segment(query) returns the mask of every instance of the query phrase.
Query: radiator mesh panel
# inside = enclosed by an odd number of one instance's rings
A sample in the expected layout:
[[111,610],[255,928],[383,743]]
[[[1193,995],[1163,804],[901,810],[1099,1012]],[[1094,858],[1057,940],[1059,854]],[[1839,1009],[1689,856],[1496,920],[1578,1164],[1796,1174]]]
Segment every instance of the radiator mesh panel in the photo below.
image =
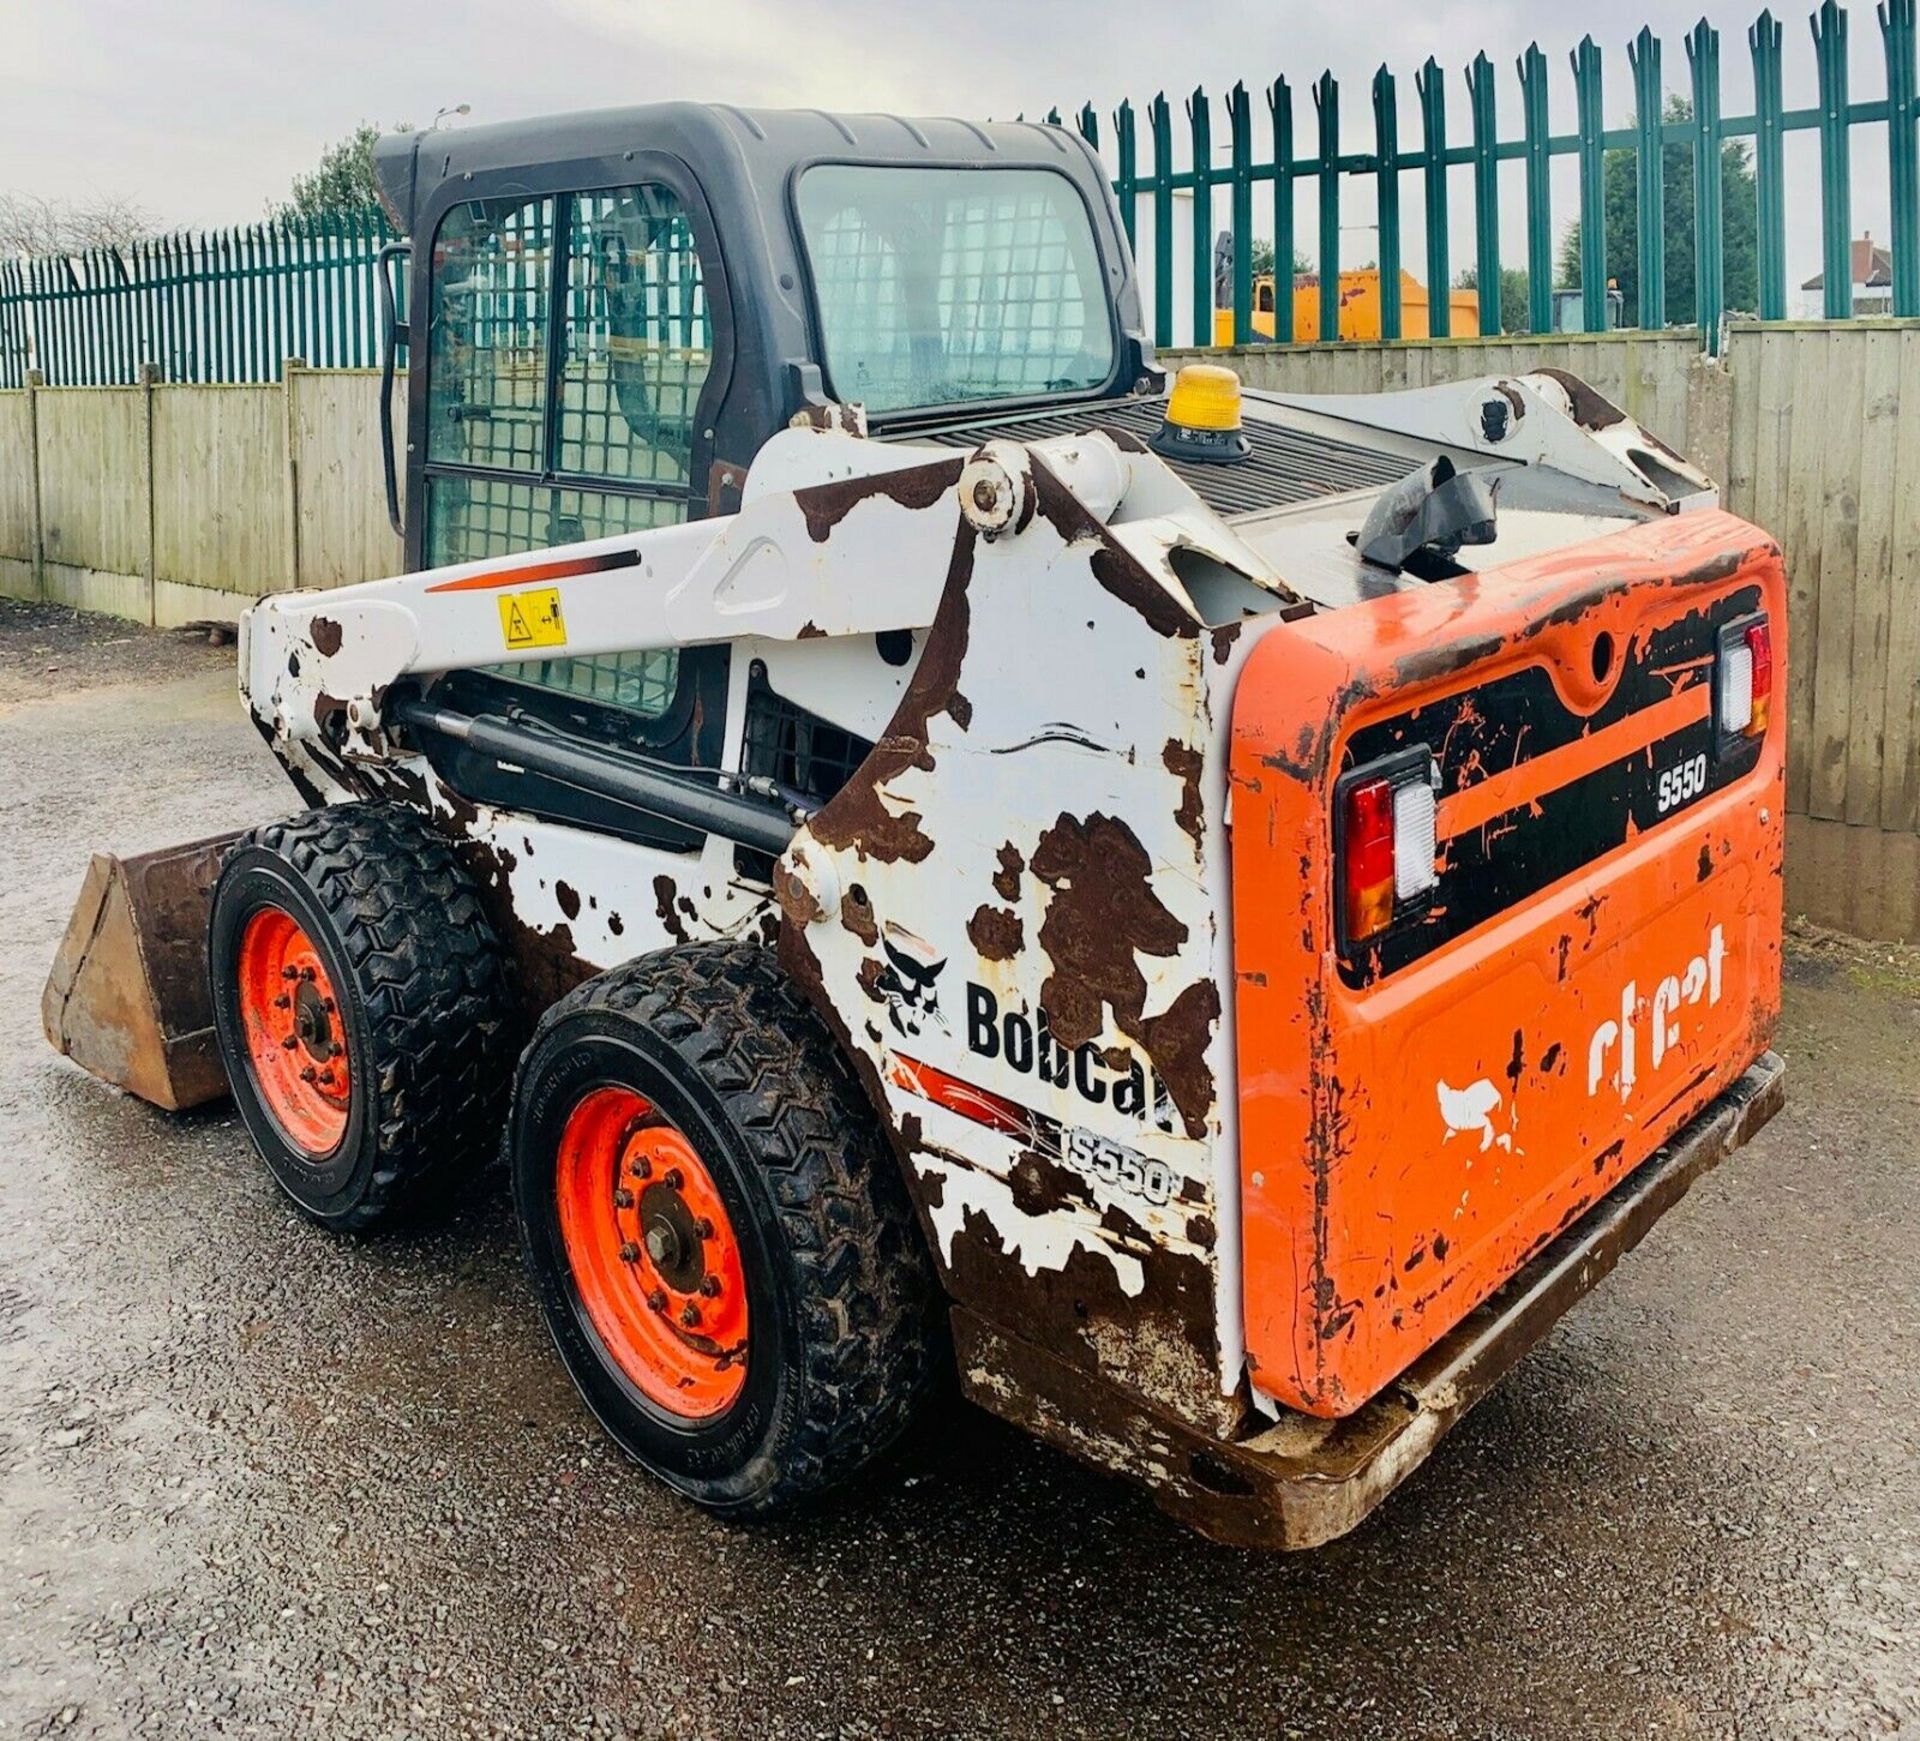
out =
[[[1219,465],[1173,460],[1169,464],[1213,510],[1227,517],[1395,483],[1415,468],[1412,461],[1341,440],[1250,420],[1245,425],[1253,453],[1244,463]],[[961,424],[940,430],[901,435],[903,439],[970,448],[994,436],[1027,441],[1102,429],[1127,432],[1145,441],[1159,431],[1166,401],[1157,398],[1107,401],[1060,411]]]

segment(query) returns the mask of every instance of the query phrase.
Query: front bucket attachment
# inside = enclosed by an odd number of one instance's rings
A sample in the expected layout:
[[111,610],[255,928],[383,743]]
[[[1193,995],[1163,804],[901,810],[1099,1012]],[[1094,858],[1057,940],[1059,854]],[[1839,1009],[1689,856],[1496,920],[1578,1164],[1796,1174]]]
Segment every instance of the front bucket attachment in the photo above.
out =
[[42,997],[43,1027],[51,1044],[90,1072],[166,1110],[177,1111],[207,1102],[228,1092],[212,1025],[206,962],[206,938],[211,891],[224,854],[237,832],[124,859],[95,853]]

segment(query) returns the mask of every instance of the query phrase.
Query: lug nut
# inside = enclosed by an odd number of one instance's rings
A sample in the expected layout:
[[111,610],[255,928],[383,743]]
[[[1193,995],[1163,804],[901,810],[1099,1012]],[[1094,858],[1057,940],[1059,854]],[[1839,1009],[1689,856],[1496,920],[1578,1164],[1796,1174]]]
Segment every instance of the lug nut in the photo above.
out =
[[331,997],[322,998],[322,1006],[324,1010],[330,1014],[336,1013],[336,1001]]
[[286,1009],[290,1007],[292,1001],[288,995],[283,994],[273,999],[273,1007],[277,1009]]
[[298,971],[300,979],[307,982],[313,982],[316,977],[315,969],[310,965],[301,967]]
[[700,1313],[698,1307],[689,1301],[680,1312],[680,1322],[684,1327],[692,1328],[698,1325],[700,1321]]
[[656,1312],[664,1312],[667,1305],[667,1298],[664,1291],[656,1288],[647,1295],[647,1305]]
[[710,1274],[702,1277],[698,1290],[701,1295],[708,1298],[717,1298],[721,1291],[720,1283],[717,1277]]
[[281,971],[281,977],[288,982],[299,978],[299,970],[291,965],[285,965]]
[[622,1243],[619,1251],[619,1255],[622,1261],[630,1264],[638,1261],[640,1254],[640,1247],[632,1241]]
[[281,1042],[284,1049],[293,1050],[300,1044],[297,1034],[288,1034]]
[[681,1189],[684,1184],[684,1177],[680,1168],[674,1167],[668,1169],[664,1176],[663,1181],[666,1186],[675,1190]]
[[640,1179],[646,1179],[650,1177],[652,1172],[651,1163],[645,1156],[634,1158],[630,1165],[630,1170],[633,1177]]
[[617,1187],[613,1194],[614,1205],[620,1209],[627,1209],[632,1207],[635,1201],[632,1192],[623,1187]]
[[307,1083],[314,1083],[317,1079],[317,1070],[310,1065],[300,1071],[300,1079]]
[[713,1238],[715,1234],[715,1226],[712,1220],[706,1217],[701,1217],[696,1224],[696,1231],[702,1240],[708,1240]]

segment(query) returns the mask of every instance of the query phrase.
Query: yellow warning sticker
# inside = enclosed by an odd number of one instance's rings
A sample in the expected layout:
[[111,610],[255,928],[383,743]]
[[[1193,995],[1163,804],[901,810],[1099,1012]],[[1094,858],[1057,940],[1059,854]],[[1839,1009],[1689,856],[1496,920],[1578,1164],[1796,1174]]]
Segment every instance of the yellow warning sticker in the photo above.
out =
[[558,588],[545,589],[507,594],[498,599],[504,643],[509,652],[564,645],[567,639]]

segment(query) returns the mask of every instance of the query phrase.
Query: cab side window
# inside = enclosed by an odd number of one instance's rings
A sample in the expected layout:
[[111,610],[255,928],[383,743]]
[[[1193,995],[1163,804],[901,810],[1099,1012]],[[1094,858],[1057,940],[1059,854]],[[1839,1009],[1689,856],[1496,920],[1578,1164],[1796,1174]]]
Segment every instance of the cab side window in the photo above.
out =
[[[694,498],[693,457],[698,402],[712,367],[711,327],[694,233],[676,195],[662,186],[465,203],[447,213],[435,238],[431,289],[424,561],[435,567],[683,521]],[[497,666],[495,676],[616,708],[644,722],[667,716],[680,692],[680,656],[670,649],[578,659],[562,657]]]

